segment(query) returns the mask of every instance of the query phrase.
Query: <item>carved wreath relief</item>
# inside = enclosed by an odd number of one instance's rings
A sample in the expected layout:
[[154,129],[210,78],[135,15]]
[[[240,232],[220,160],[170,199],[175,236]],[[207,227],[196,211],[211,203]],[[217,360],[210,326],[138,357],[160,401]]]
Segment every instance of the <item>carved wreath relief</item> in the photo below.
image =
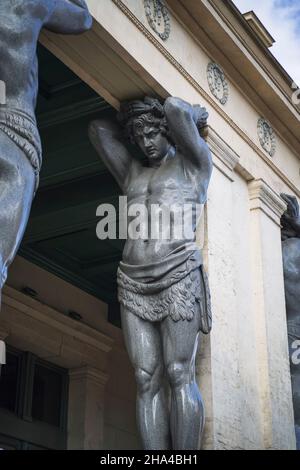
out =
[[229,87],[223,71],[217,64],[213,63],[209,63],[207,70],[207,76],[209,87],[211,92],[218,100],[224,106],[228,100],[229,94]]
[[272,157],[273,157],[276,151],[276,139],[274,131],[270,123],[261,117],[258,121],[258,134],[260,143],[263,149]]
[[171,29],[169,12],[163,0],[144,0],[145,11],[148,22],[150,26],[163,41],[165,41],[169,38]]

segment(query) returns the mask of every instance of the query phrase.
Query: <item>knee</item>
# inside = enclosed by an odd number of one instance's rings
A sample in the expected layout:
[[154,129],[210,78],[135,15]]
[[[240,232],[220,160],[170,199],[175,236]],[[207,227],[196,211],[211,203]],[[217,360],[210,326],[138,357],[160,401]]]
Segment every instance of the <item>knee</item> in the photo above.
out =
[[190,367],[184,363],[176,362],[169,364],[167,368],[167,375],[169,383],[172,389],[173,388],[182,387],[183,385],[190,384],[191,380],[191,374]]
[[161,385],[162,379],[162,370],[159,366],[156,370],[151,373],[141,368],[137,368],[135,371],[135,375],[138,393],[141,395],[147,394],[151,394],[155,395],[159,389]]

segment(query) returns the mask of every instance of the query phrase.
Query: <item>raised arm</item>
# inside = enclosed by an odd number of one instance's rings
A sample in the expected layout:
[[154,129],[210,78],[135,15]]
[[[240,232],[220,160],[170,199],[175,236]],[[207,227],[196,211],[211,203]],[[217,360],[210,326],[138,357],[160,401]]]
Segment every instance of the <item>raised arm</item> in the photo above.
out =
[[199,106],[193,106],[186,102],[178,98],[171,97],[166,100],[164,107],[169,129],[173,140],[184,156],[188,160],[194,165],[200,167],[202,171],[210,177],[212,170],[212,159],[210,151],[206,143],[199,133],[199,128],[204,126],[207,118],[207,114],[204,109]]
[[80,34],[90,29],[92,25],[92,18],[90,14],[85,0],[54,0],[54,4],[55,4],[53,12],[50,18],[44,26],[47,29],[55,33],[68,34]]
[[99,155],[120,186],[124,193],[126,190],[128,179],[133,159],[127,150],[123,142],[122,132],[118,125],[111,121],[103,119],[104,120],[97,120],[90,123],[89,130],[89,137],[91,142]]

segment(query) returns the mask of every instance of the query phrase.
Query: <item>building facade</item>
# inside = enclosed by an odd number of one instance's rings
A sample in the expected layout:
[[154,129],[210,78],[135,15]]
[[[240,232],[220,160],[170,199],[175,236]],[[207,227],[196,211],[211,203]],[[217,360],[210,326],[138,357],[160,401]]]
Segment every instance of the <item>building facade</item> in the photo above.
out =
[[[300,197],[300,107],[293,99],[293,82],[270,52],[273,40],[253,12],[243,16],[231,1],[207,0],[168,0],[163,4],[149,0],[87,0],[95,22],[91,31],[76,38],[43,33],[40,38],[39,55],[41,81],[37,117],[44,147],[44,160],[40,189],[35,199],[27,232],[4,289],[0,326],[0,337],[7,345],[7,364],[1,379],[5,385],[0,404],[0,448],[140,449],[135,422],[135,391],[134,376],[125,349],[120,327],[116,297],[116,271],[122,250],[122,241],[99,241],[96,237],[96,208],[103,202],[117,203],[119,190],[95,154],[87,139],[87,125],[95,117],[114,114],[122,101],[149,95],[163,98],[172,95],[206,107],[210,115],[206,138],[213,154],[214,170],[198,239],[203,249],[212,292],[213,328],[211,336],[203,338],[198,352],[197,373],[206,408],[206,421],[203,449],[295,449],[295,442],[282,262],[280,218],[286,207],[279,194],[283,192]],[[49,389],[59,404],[49,413]]]

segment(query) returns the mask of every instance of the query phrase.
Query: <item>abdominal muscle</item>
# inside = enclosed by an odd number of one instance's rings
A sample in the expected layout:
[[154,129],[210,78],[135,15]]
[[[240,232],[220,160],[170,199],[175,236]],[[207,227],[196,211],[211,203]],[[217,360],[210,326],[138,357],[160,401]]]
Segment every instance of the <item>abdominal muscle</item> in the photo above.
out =
[[[178,192],[176,197],[174,197],[172,203],[183,209],[184,204],[192,204],[190,218],[193,222],[187,232],[173,217],[167,218],[162,226],[162,218],[151,217],[150,203],[146,205],[149,215],[145,231],[136,235],[136,239],[132,239],[130,231],[130,224],[135,217],[129,217],[128,225],[129,233],[123,252],[123,262],[132,265],[142,265],[157,262],[166,257],[175,251],[179,250],[187,245],[195,242],[196,221],[195,212],[196,203],[190,200],[182,201],[178,201]],[[139,198],[138,204],[147,204],[144,198]],[[159,205],[163,203],[157,199],[151,202]],[[137,199],[133,202],[137,203]],[[197,214],[199,219],[200,214]],[[192,213],[194,217],[192,220]]]
[[150,264],[161,260],[180,248],[185,246],[185,244],[192,242],[195,240],[132,240],[128,239],[126,242],[123,253],[123,262],[127,264],[136,265]]

